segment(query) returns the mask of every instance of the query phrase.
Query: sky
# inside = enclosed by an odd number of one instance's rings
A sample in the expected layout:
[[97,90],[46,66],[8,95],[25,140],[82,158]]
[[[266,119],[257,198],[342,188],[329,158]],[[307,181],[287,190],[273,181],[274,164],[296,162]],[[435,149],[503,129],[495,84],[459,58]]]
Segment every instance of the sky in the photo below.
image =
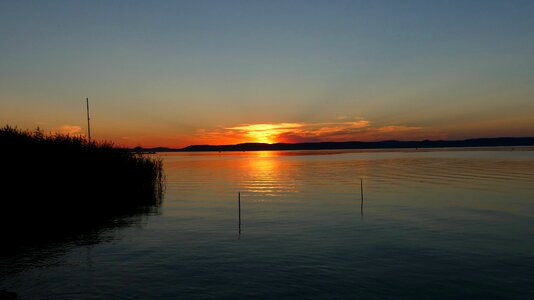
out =
[[87,133],[86,96],[90,102],[92,139],[111,141],[120,146],[153,146],[183,147],[193,144],[230,144],[246,142],[294,142],[453,139],[511,136],[534,136],[534,0],[387,1],[298,0],[188,1],[4,1],[0,2],[0,126],[7,124],[20,128],[83,135]]

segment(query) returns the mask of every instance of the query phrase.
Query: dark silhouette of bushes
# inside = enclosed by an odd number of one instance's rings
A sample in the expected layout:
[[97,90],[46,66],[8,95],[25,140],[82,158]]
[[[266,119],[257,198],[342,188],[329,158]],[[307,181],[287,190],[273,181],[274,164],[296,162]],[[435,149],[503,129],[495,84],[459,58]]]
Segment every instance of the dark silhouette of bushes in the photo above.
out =
[[161,160],[136,154],[128,150],[115,147],[110,143],[100,142],[88,142],[84,138],[60,134],[45,135],[38,129],[33,132],[21,130],[7,126],[0,129],[0,169],[2,173],[0,196],[0,205],[2,209],[1,228],[4,238],[10,241],[24,242],[28,239],[44,239],[57,234],[67,234],[87,231],[114,223],[121,223],[121,218],[143,214],[157,212],[162,199],[164,176]]

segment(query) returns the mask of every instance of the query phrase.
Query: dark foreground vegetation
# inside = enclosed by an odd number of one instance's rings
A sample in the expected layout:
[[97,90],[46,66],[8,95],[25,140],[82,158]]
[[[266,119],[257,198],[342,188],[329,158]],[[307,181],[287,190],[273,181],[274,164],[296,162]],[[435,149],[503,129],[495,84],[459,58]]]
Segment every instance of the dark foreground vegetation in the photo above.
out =
[[107,228],[126,225],[132,217],[157,212],[162,198],[164,178],[161,160],[132,153],[126,149],[117,148],[109,143],[88,142],[84,138],[58,134],[46,135],[38,130],[32,132],[20,130],[6,126],[0,130],[0,164],[2,174],[0,196],[0,203],[2,208],[1,229],[3,240],[2,254],[11,253],[29,245],[36,245],[77,235],[94,234]]

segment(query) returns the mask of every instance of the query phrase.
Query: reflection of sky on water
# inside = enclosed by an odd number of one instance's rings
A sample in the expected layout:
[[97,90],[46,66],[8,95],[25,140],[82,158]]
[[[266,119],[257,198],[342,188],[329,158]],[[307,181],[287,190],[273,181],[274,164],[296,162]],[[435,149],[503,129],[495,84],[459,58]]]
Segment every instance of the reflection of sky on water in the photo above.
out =
[[[1,287],[30,295],[50,295],[49,286],[64,295],[90,295],[100,291],[132,298],[152,297],[195,298],[223,297],[232,293],[236,298],[257,297],[290,299],[292,294],[312,298],[351,297],[357,294],[365,298],[389,298],[393,295],[406,298],[480,298],[488,297],[515,298],[529,294],[534,266],[532,230],[534,223],[534,151],[341,151],[331,155],[306,153],[247,152],[231,153],[189,153],[167,154],[163,155],[168,183],[161,215],[148,218],[144,228],[128,227],[116,231],[116,240],[87,248],[73,247],[62,257],[63,263],[26,272],[19,277],[7,277]],[[243,231],[237,240],[237,192],[241,192]],[[364,186],[364,217],[360,216],[360,177]]]
[[501,226],[507,227],[513,218],[529,218],[534,216],[534,208],[527,199],[533,198],[534,168],[533,151],[434,151],[403,151],[322,151],[317,155],[313,155],[313,151],[304,151],[304,155],[298,155],[298,151],[176,154],[165,156],[165,165],[168,170],[169,181],[166,205],[168,214],[184,216],[189,215],[205,219],[207,223],[215,220],[232,223],[238,190],[242,193],[243,218],[246,232],[257,225],[257,230],[263,230],[261,224],[269,223],[270,228],[282,227],[289,222],[296,228],[315,223],[329,224],[339,222],[352,224],[354,214],[360,212],[360,177],[364,180],[365,208],[365,222],[394,223],[403,226],[409,224],[418,228],[428,227],[464,230],[463,225],[478,228],[470,223],[479,220],[501,221]]

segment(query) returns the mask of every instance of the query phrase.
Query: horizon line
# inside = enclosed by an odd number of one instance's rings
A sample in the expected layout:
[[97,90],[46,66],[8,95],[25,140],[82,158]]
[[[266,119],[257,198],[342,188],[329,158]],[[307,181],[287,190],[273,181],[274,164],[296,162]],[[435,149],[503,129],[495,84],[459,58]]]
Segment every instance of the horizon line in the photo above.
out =
[[[245,148],[252,147],[271,148],[263,151],[292,150],[309,150],[362,149],[395,148],[424,148],[447,147],[487,147],[510,146],[534,146],[534,136],[512,137],[488,137],[472,138],[457,140],[432,140],[428,139],[420,140],[390,140],[368,141],[326,141],[314,142],[286,143],[282,142],[274,143],[248,142],[233,144],[220,144],[216,145],[208,144],[194,144],[179,148],[163,146],[147,147],[140,146],[128,147],[131,149],[144,149],[148,150],[163,149],[173,151],[233,151],[228,148]],[[325,145],[336,146],[349,146],[349,148],[333,148],[287,149],[273,149],[277,147],[295,147],[295,148],[310,146],[327,146]],[[350,144],[364,146],[355,148],[350,147]],[[515,142],[517,143],[503,143],[504,141]],[[392,147],[392,144],[396,144],[397,147]],[[462,145],[462,144],[474,143],[469,145]],[[196,150],[203,148],[207,150]]]

